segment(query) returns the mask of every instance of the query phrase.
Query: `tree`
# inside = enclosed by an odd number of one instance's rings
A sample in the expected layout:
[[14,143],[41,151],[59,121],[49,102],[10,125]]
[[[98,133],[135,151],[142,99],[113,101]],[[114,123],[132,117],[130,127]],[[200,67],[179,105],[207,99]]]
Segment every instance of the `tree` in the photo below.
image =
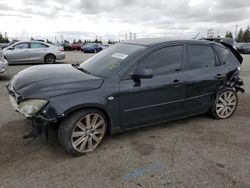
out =
[[76,44],[77,43],[75,39],[74,38],[73,44]]
[[8,38],[7,34],[6,32],[4,37],[0,32],[0,43],[9,43],[10,42]]
[[52,44],[52,41],[50,41],[47,39],[46,38],[46,43]]
[[250,42],[250,30],[249,25],[245,31],[244,31],[242,39],[243,39],[243,42]]
[[237,35],[237,42],[243,42],[243,33],[244,35],[243,30],[241,27]]
[[231,31],[227,31],[225,37],[226,38],[233,38],[232,32]]
[[82,42],[80,38],[77,42],[78,44],[82,44]]

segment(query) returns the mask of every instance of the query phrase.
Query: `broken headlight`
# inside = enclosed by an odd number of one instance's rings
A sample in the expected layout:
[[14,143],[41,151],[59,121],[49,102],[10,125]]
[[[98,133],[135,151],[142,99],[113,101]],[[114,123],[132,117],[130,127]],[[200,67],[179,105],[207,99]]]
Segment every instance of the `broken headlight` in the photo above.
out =
[[17,106],[17,110],[21,113],[28,117],[31,116],[41,110],[48,102],[49,101],[38,99],[29,99],[31,100],[26,100],[22,102]]

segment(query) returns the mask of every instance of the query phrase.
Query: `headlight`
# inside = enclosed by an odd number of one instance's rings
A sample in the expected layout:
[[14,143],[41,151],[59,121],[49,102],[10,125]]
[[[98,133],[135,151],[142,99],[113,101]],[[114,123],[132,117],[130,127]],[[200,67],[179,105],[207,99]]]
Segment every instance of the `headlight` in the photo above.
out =
[[29,99],[31,100],[27,100],[22,102],[18,105],[17,110],[21,113],[22,113],[26,116],[30,116],[36,113],[42,109],[48,102],[49,101],[38,99]]

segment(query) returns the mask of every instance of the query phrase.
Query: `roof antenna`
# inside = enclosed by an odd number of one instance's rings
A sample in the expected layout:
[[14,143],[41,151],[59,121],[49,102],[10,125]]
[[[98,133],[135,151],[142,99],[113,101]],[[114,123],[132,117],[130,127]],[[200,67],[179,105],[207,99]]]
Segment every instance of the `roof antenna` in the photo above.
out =
[[193,39],[196,39],[200,34],[200,32],[197,34],[196,35]]

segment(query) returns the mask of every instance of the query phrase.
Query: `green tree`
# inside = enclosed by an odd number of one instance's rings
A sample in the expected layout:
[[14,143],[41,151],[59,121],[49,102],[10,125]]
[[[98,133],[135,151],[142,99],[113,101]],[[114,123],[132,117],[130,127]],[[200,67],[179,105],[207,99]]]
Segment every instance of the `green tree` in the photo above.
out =
[[79,44],[83,43],[82,42],[80,38],[77,42]]
[[233,38],[232,32],[231,31],[227,31],[225,37],[226,38]]
[[10,42],[7,36],[7,34],[6,32],[4,37],[0,32],[0,43],[9,43]]
[[46,43],[52,44],[52,41],[50,41],[47,39],[46,38]]
[[249,25],[245,31],[244,31],[243,35],[242,39],[243,37],[243,42],[250,42],[250,30]]
[[243,42],[243,35],[244,33],[242,28],[241,27],[237,35],[237,40],[235,41],[239,42]]

